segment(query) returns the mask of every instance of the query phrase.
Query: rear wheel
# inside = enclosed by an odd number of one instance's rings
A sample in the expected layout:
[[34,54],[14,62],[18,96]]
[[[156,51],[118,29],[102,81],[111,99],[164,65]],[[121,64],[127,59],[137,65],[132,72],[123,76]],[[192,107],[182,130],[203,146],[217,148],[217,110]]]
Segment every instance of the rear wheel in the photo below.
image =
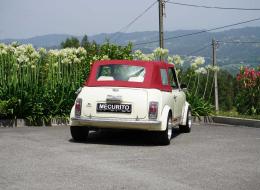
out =
[[90,130],[86,127],[78,126],[71,126],[70,129],[72,138],[76,141],[82,141],[87,140],[88,135],[89,131]]
[[169,145],[171,140],[172,134],[172,117],[170,113],[168,114],[167,123],[166,130],[164,131],[158,132],[158,140],[161,145]]
[[188,133],[191,131],[192,119],[191,110],[192,109],[188,108],[186,120],[186,124],[184,125],[180,125],[179,128],[181,132]]

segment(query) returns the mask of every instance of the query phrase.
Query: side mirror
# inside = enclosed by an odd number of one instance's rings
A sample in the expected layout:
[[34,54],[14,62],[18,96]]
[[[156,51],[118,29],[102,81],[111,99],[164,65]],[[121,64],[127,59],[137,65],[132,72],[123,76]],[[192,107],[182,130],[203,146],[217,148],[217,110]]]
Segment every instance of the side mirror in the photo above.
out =
[[77,95],[81,92],[82,88],[81,86],[80,89],[79,87],[75,93]]
[[181,89],[187,89],[187,85],[186,84],[182,84],[180,85]]
[[180,85],[181,89],[185,92],[187,92],[187,85],[185,84],[182,84]]

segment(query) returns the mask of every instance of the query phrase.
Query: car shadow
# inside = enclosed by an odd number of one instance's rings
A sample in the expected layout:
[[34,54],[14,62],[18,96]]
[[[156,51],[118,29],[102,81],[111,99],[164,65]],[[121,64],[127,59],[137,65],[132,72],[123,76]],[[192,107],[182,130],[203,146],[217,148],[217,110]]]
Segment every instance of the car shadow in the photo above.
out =
[[[161,146],[158,142],[158,138],[156,133],[154,132],[141,131],[129,130],[120,130],[102,129],[104,130],[94,131],[90,131],[90,132],[88,136],[88,140],[79,142],[72,139],[68,140],[72,143],[76,143],[95,144],[109,145],[132,146]],[[181,134],[180,130],[177,128],[173,128],[172,140]]]

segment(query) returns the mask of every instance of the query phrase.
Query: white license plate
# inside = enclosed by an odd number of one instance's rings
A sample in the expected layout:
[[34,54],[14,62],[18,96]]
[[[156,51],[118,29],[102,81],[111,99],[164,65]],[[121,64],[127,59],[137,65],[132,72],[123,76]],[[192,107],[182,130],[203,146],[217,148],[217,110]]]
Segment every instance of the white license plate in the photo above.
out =
[[107,103],[97,103],[97,107],[96,108],[97,112],[107,112],[124,113],[131,113],[132,111],[132,105],[130,104],[123,104]]

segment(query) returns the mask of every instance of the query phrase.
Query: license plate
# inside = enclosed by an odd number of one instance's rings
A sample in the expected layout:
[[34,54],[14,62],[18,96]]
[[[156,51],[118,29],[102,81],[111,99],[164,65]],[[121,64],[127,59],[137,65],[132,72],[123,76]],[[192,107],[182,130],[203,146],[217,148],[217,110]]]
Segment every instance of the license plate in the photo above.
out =
[[124,113],[131,113],[132,111],[132,105],[130,104],[123,104],[107,103],[97,103],[97,109],[96,107],[97,112],[107,112]]

